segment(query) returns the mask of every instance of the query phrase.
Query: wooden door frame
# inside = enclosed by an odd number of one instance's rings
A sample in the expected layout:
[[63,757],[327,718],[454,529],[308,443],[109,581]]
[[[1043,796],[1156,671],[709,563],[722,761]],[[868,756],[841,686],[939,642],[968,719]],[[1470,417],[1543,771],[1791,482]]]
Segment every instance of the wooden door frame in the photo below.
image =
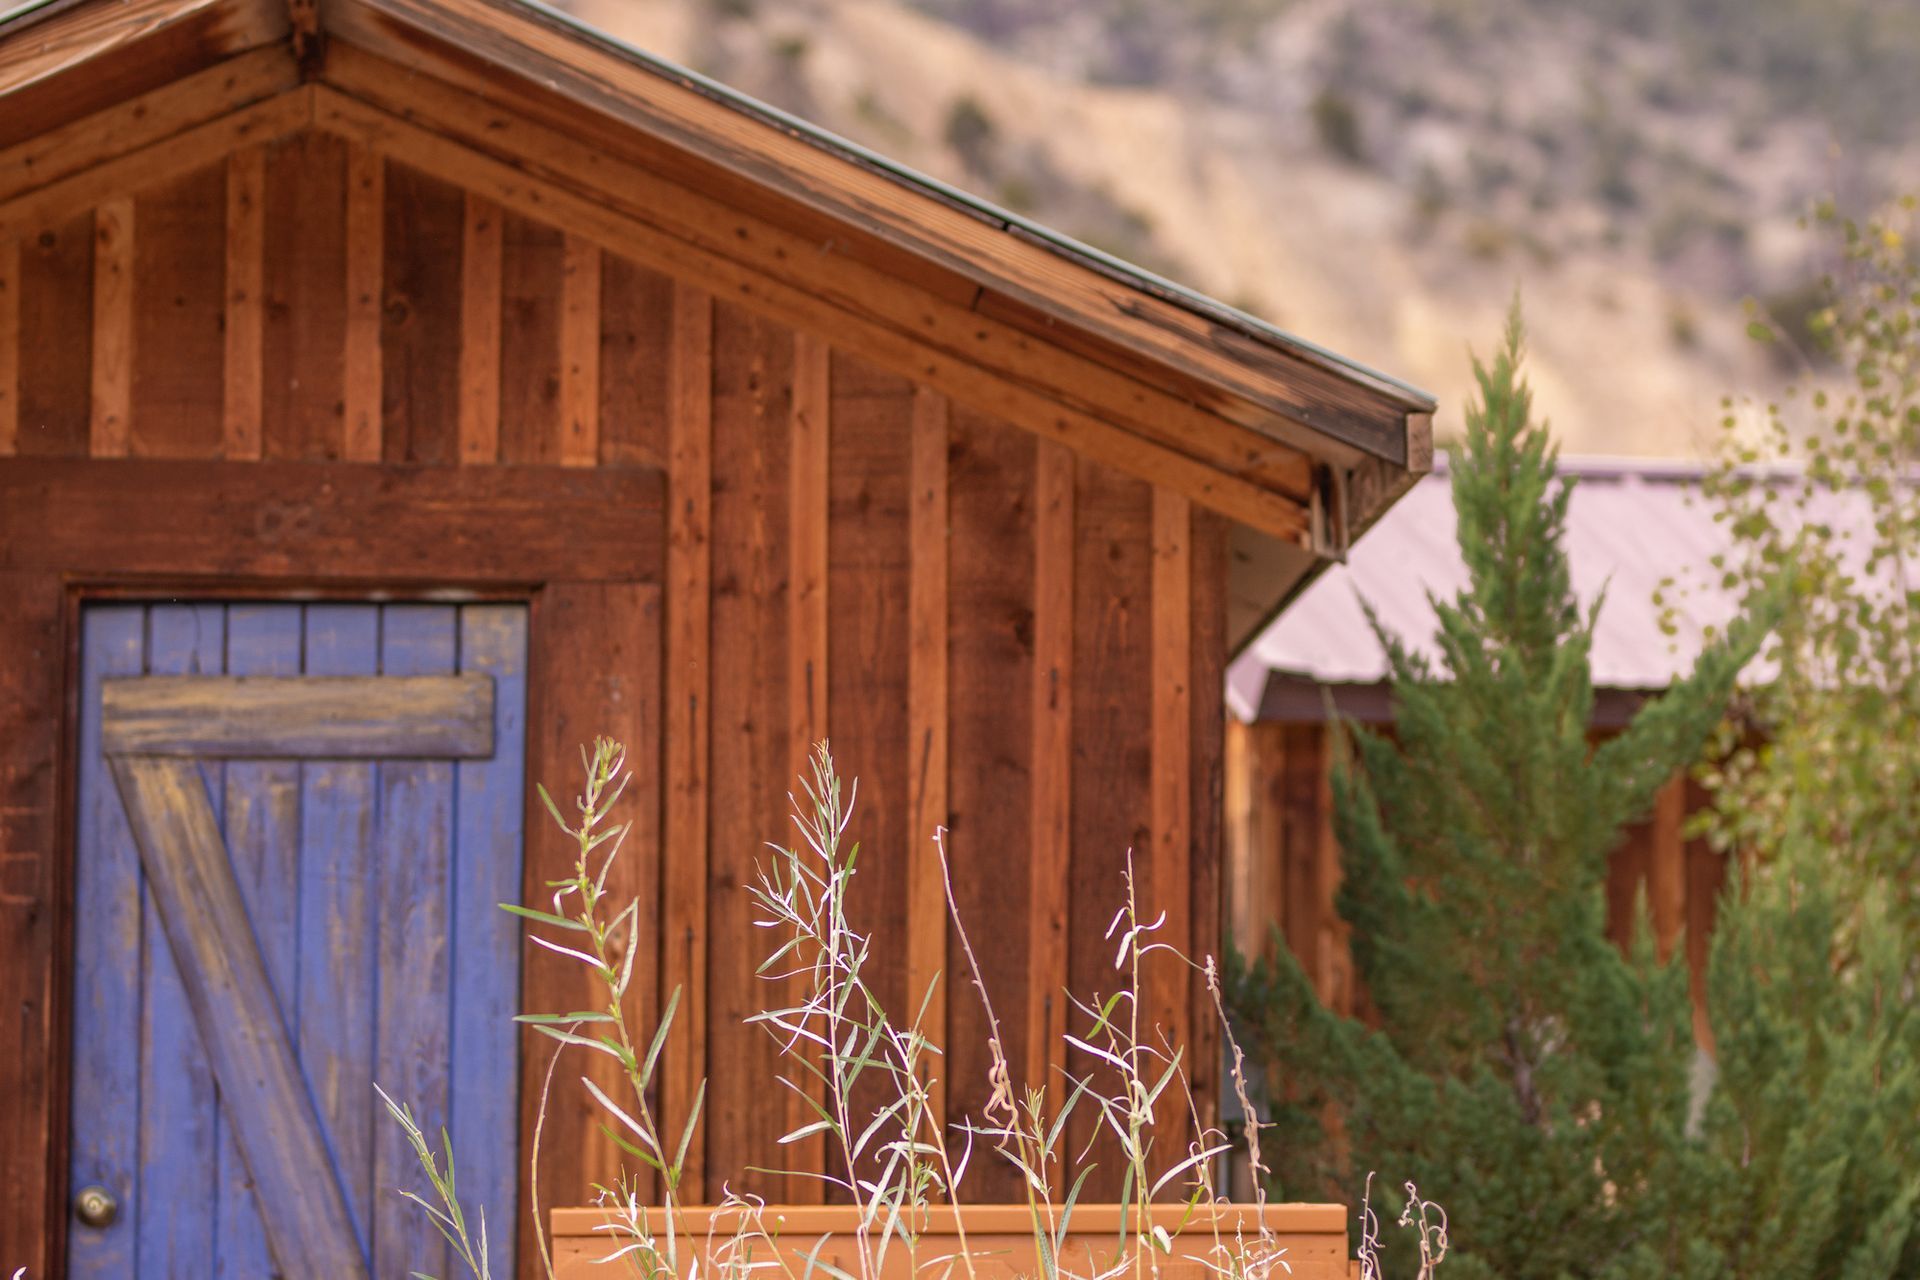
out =
[[[66,1251],[71,1074],[75,820],[82,608],[94,600],[182,596],[269,600],[526,601],[529,669],[545,641],[541,601],[550,585],[660,584],[664,565],[664,474],[653,468],[423,467],[353,464],[0,458],[0,913],[0,956],[0,1017],[23,1030],[21,1052],[0,1056],[0,1095],[13,1101],[0,1121],[0,1195],[0,1236],[33,1275],[61,1274]],[[529,679],[526,723],[540,724],[543,691]],[[528,776],[538,776],[534,733],[528,733]]]

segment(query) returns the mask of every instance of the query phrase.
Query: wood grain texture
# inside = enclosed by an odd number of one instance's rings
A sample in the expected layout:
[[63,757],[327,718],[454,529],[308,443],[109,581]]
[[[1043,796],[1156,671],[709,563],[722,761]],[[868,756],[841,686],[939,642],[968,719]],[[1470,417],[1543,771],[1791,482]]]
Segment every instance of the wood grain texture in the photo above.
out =
[[[904,379],[837,351],[831,357],[827,519],[827,645],[826,714],[834,759],[843,778],[857,781],[856,806],[849,834],[862,847],[847,907],[852,928],[866,937],[872,958],[865,977],[896,1026],[907,1028],[927,992],[910,981],[911,933],[909,886],[914,859],[931,860],[934,850],[927,835],[913,832],[918,812],[912,765],[925,752],[911,743],[911,533],[914,388]],[[857,1086],[852,1104],[858,1115],[873,1115],[899,1092],[875,1073]],[[837,1176],[845,1170],[844,1156],[828,1147],[829,1166]],[[870,1157],[859,1169],[866,1177],[879,1174],[882,1162]],[[837,1187],[829,1198],[845,1198]]]
[[33,235],[43,226],[67,220],[102,203],[219,162],[237,148],[284,138],[312,123],[313,99],[309,90],[298,89],[242,109],[200,126],[0,203],[0,237]]
[[[548,179],[739,264],[756,266],[770,277],[921,338],[946,353],[993,366],[1105,419],[1212,461],[1223,471],[1304,499],[1311,486],[1309,451],[1318,452],[1332,442],[1292,423],[1265,421],[1257,431],[1202,407],[1210,392],[1189,386],[1176,392],[1150,385],[1138,366],[1117,368],[1079,350],[1076,330],[1049,323],[1028,307],[1017,325],[975,311],[978,287],[909,253],[888,248],[863,227],[801,208],[715,167],[688,172],[685,153],[570,109],[551,115],[553,101],[521,90],[505,95],[497,81],[478,85],[462,70],[446,69],[463,87],[404,73],[390,62],[346,49],[329,63],[328,78],[393,114],[430,122],[437,131],[511,163],[537,185]],[[378,135],[378,125],[361,115],[354,126]],[[323,94],[322,118],[331,119],[328,97]],[[408,85],[404,97],[391,89],[398,82]]]
[[34,135],[0,151],[0,200],[5,200],[88,169],[298,86],[298,70],[287,49],[268,47],[169,82],[152,91],[64,125],[37,130]]
[[[181,957],[173,949],[161,892],[148,873],[143,882],[142,935],[142,1002],[138,1026],[120,1030],[125,1044],[138,1047],[141,1103],[136,1114],[119,1111],[114,1120],[137,1127],[137,1202],[143,1206],[136,1238],[136,1273],[205,1274],[218,1271],[216,1222],[201,1206],[217,1205],[221,1107],[214,1063],[201,1030]],[[215,604],[169,603],[148,610],[146,669],[164,676],[221,669],[225,645],[224,610]],[[224,766],[211,762],[189,765],[192,789],[217,825],[224,796]]]
[[[1150,843],[1142,859],[1149,917],[1164,911],[1167,919],[1155,937],[1191,956],[1192,754],[1192,509],[1185,496],[1157,487],[1152,496],[1150,783]],[[1148,1009],[1156,1040],[1185,1048],[1194,1012],[1189,1003],[1189,974],[1183,965],[1165,964],[1149,967]],[[1170,1102],[1160,1109],[1159,1121],[1167,1124],[1180,1118]]]
[[[1106,934],[1114,913],[1124,902],[1129,861],[1139,878],[1141,915],[1150,922],[1163,907],[1148,883],[1152,842],[1152,486],[1084,458],[1076,461],[1073,710],[1075,752],[1072,792],[1073,843],[1069,908],[1069,982],[1076,997],[1098,1007],[1126,978],[1114,969],[1114,944]],[[1071,1119],[1067,1130],[1076,1153],[1091,1147],[1096,1166],[1083,1193],[1099,1201],[1118,1197],[1122,1165],[1116,1145],[1096,1134],[1094,1114],[1082,1108]],[[1070,1052],[1068,1069],[1077,1077],[1091,1073],[1099,1086],[1112,1088],[1113,1076],[1086,1054]],[[1145,963],[1142,981],[1152,984],[1157,965]]]
[[491,463],[499,461],[502,321],[502,251],[503,211],[483,197],[467,191],[463,199],[458,418],[459,459],[463,463]]
[[[1188,863],[1185,870],[1191,905],[1189,944],[1195,963],[1224,965],[1223,924],[1226,717],[1224,691],[1229,648],[1227,625],[1229,522],[1211,511],[1196,509],[1192,513],[1190,661],[1191,679],[1189,742],[1191,777]],[[1222,1030],[1204,969],[1189,975],[1189,1079],[1202,1127],[1218,1124],[1221,1108],[1222,1072],[1200,1065],[1220,1063]]]
[[266,155],[265,326],[263,336],[263,455],[276,460],[336,460],[345,455],[347,316],[347,145],[337,138],[309,132],[272,144]]
[[[452,0],[430,7],[421,0],[383,0],[373,8],[400,15],[469,49],[483,46],[566,97],[656,134],[667,130],[683,149],[841,219],[980,285],[985,296],[1003,295],[1048,317],[1057,325],[1085,330],[1114,347],[1210,385],[1219,399],[1251,405],[1253,419],[1293,418],[1378,450],[1404,450],[1403,413],[1432,406],[1300,348],[1255,337],[1218,315],[1186,307],[1103,271],[1097,264],[1013,229],[992,224],[856,162],[742,115],[669,78],[626,75],[614,55],[522,17],[470,0]],[[391,35],[348,16],[348,26],[378,49],[392,48]]]
[[221,457],[231,460],[258,460],[262,451],[263,372],[265,217],[265,153],[260,147],[246,147],[232,153],[227,160],[225,240],[226,250]]
[[791,332],[740,308],[716,302],[713,313],[711,695],[710,833],[707,897],[707,1189],[710,1197],[723,1185],[780,1200],[789,1195],[785,1179],[751,1171],[750,1166],[773,1166],[781,1153],[774,1142],[785,1130],[785,1089],[770,1083],[786,1070],[767,1031],[742,1020],[765,1006],[767,983],[754,972],[768,951],[764,930],[754,929],[749,895],[765,840],[785,838],[789,828],[789,663],[789,518],[794,344]]
[[379,461],[382,456],[382,294],[385,224],[385,160],[364,147],[348,144],[345,156],[345,303],[343,381],[344,442],[342,454],[348,461]]
[[86,455],[89,435],[92,364],[93,217],[91,212],[37,230],[23,241],[20,268],[18,383],[19,391],[17,453],[23,456],[78,457]]
[[[948,456],[950,406],[943,396],[915,386],[911,395],[908,470],[909,483],[906,785],[908,789],[903,855],[906,868],[905,905],[906,1010],[916,1014],[925,1004],[924,1027],[930,1039],[939,1039],[948,1028],[948,910],[937,844],[949,822],[949,529]],[[948,1073],[944,1061],[930,1067],[929,1103],[933,1121],[944,1129]]]
[[599,461],[600,409],[601,296],[602,286],[601,252],[595,243],[570,234],[564,239],[559,330],[560,387],[559,392],[560,431],[559,462],[569,466],[594,466]]
[[228,202],[225,165],[213,165],[142,192],[134,202],[135,239],[132,258],[131,344],[129,451],[139,457],[215,458],[221,456],[224,367],[227,341],[223,333],[225,306],[224,274],[228,253],[224,227]]
[[561,461],[562,409],[560,398],[562,381],[561,352],[565,235],[551,224],[508,213],[503,222],[502,301],[502,344],[500,418],[502,461],[555,465]]
[[[787,750],[785,776],[792,795],[801,796],[803,784],[811,781],[813,748],[829,737],[829,551],[831,351],[824,339],[803,331],[794,335],[790,439],[788,526]],[[796,1173],[827,1170],[826,1134],[814,1133],[784,1146],[782,1165]],[[801,1091],[786,1091],[786,1132],[804,1127],[818,1116]],[[788,1199],[800,1204],[821,1202],[826,1187],[818,1178],[788,1177]],[[803,1087],[816,1105],[824,1097],[824,1082],[805,1075]],[[790,999],[804,999],[806,978],[795,978]],[[782,828],[781,837],[790,837],[790,829]]]
[[[795,327],[830,333],[846,348],[1033,431],[1104,458],[1137,477],[1179,488],[1193,498],[1291,542],[1305,539],[1309,523],[1300,499],[1240,477],[1241,462],[1204,461],[1159,438],[1167,422],[1185,423],[1193,406],[1165,394],[1155,398],[1152,413],[1087,408],[1081,394],[1121,387],[1110,372],[1080,378],[1071,393],[1039,377],[1060,357],[1058,351],[972,313],[898,291],[897,281],[858,281],[858,271],[839,263],[798,285],[787,282],[785,264],[814,261],[819,256],[808,242],[783,245],[747,264],[730,255],[780,234],[758,225],[729,232],[741,220],[721,207],[703,205],[663,231],[659,226],[672,204],[608,199],[604,191],[582,196],[565,187],[531,183],[519,167],[462,147],[376,108],[324,88],[316,89],[318,122],[407,162],[483,193],[520,215],[563,221],[569,230],[648,266],[750,304]],[[1017,377],[1005,376],[1005,365],[1031,363],[1037,352],[1038,368]],[[1290,447],[1267,440],[1252,452],[1261,458]],[[890,301],[898,310],[879,317],[871,313],[875,301]],[[568,151],[567,140],[543,135],[540,145]],[[1191,439],[1205,443],[1216,428],[1209,426]]]
[[467,605],[460,609],[460,671],[492,680],[494,753],[489,758],[456,762],[457,837],[451,903],[454,950],[451,961],[460,978],[451,985],[449,1130],[470,1212],[484,1213],[494,1265],[505,1271],[516,1257],[516,1188],[524,1143],[519,1133],[519,1034],[511,1018],[521,1010],[517,923],[498,904],[515,900],[521,890],[525,823],[528,610],[518,604]]
[[[300,964],[298,918],[302,848],[300,837],[301,764],[292,760],[232,761],[224,766],[222,817],[228,853],[281,1015],[297,1045],[300,1009],[297,977]],[[271,1274],[274,1267],[259,1206],[233,1124],[218,1115],[218,1161],[213,1218],[215,1267],[226,1274]],[[286,605],[237,605],[226,608],[225,671],[232,676],[297,677],[301,662],[301,609]]]
[[[391,1122],[365,1083],[375,1078],[380,903],[377,834],[377,765],[371,761],[312,761],[301,764],[301,842],[303,850],[298,929],[301,951],[298,1049],[363,1248],[371,1244],[377,1190],[374,1178],[376,1126]],[[380,666],[378,610],[361,604],[317,603],[303,608],[305,673],[314,678],[374,677]]]
[[14,240],[0,241],[0,458],[17,453],[19,428],[20,290],[20,244]]
[[[955,903],[999,1018],[1007,1058],[1019,1071],[1029,1060],[1027,1001],[1032,979],[1025,920],[1032,907],[1029,877],[1001,873],[1008,852],[1027,848],[1032,828],[1032,724],[1036,439],[1022,430],[955,404],[951,414],[948,467],[949,541],[949,788],[952,819],[948,844]],[[949,988],[946,1037],[947,1122],[980,1118],[990,1094],[988,1027],[977,991],[957,976]],[[1016,1172],[1003,1161],[976,1162],[969,1173],[972,1199],[1008,1203],[1025,1195]],[[961,941],[952,936],[946,948],[953,967],[962,963]]]
[[602,266],[599,368],[599,461],[606,465],[668,466],[672,408],[676,285],[666,277],[638,266],[614,254],[606,254]]
[[[1288,1276],[1304,1280],[1349,1280],[1347,1208],[1336,1204],[1226,1205],[1189,1212],[1183,1204],[1155,1204],[1147,1221],[1169,1233],[1173,1252],[1154,1261],[1163,1280],[1199,1280],[1208,1275],[1214,1240],[1251,1236],[1263,1228],[1272,1247],[1285,1250]],[[1015,1280],[1039,1270],[1024,1205],[968,1203],[956,1210],[942,1203],[928,1208],[920,1234],[925,1255],[946,1260],[959,1250],[962,1226],[979,1280]],[[779,1224],[778,1261],[768,1264],[804,1272],[808,1253],[822,1240],[817,1261],[843,1271],[860,1266],[847,1242],[861,1227],[853,1206],[773,1206],[767,1215]],[[592,1280],[605,1272],[605,1260],[614,1247],[607,1237],[608,1210],[583,1207],[556,1211],[552,1219],[559,1245],[557,1280]],[[1115,1258],[1115,1245],[1127,1212],[1120,1204],[1080,1203],[1074,1209],[1060,1251],[1105,1274],[1125,1274],[1133,1264]],[[684,1212],[685,1231],[697,1241],[726,1241],[741,1219],[738,1209],[691,1208]],[[877,1280],[910,1280],[913,1272],[905,1249],[890,1251],[876,1273]],[[663,1230],[663,1209],[642,1209],[652,1230]]]
[[[552,899],[549,882],[570,876],[577,857],[576,844],[549,821],[530,787],[537,782],[561,799],[578,793],[581,746],[600,734],[625,742],[632,779],[617,815],[634,823],[606,885],[614,914],[635,898],[639,902],[633,945],[641,945],[624,1005],[631,1022],[649,1039],[656,1015],[658,922],[660,771],[658,739],[660,600],[656,585],[557,583],[534,599],[531,687],[538,692],[529,719],[529,813],[541,815],[528,829],[521,901],[544,906]],[[541,1274],[533,1217],[555,1206],[589,1202],[595,1182],[611,1186],[624,1159],[598,1128],[605,1115],[580,1082],[586,1074],[612,1096],[627,1096],[612,1059],[570,1051],[556,1071],[542,1139],[538,1205],[523,1161],[520,1194],[520,1275]],[[575,963],[529,943],[522,949],[522,1007],[532,1012],[565,1012],[593,1006],[587,974]],[[555,1042],[528,1029],[521,1039],[521,1127],[531,1134]],[[646,1200],[653,1186],[644,1169],[636,1169],[638,1194]]]
[[1042,441],[1037,445],[1035,478],[1033,714],[1030,903],[1029,911],[1028,1060],[1029,1079],[1047,1082],[1052,1105],[1062,1103],[1069,1007],[1065,983],[1069,968],[1068,934],[1071,881],[1073,761],[1075,466],[1073,453],[1053,441]]
[[309,678],[190,676],[107,681],[104,694],[103,743],[107,752],[209,757],[325,756],[333,758],[480,757],[493,751],[493,685],[486,676],[420,676]]
[[[713,306],[710,298],[698,290],[676,285],[672,290],[666,421],[668,482],[664,734],[665,796],[661,941],[661,1000],[680,992],[680,1028],[663,1053],[662,1103],[667,1133],[683,1133],[707,1071],[708,982],[707,969],[711,688]],[[692,1197],[716,1195],[705,1183],[707,1129],[703,1125],[689,1145],[683,1176]]]
[[318,1119],[281,1026],[279,1014],[198,768],[189,761],[123,755],[112,758],[115,777],[199,1027],[259,1196],[270,1207],[264,1222],[275,1258],[300,1259],[333,1275],[351,1277],[367,1275],[339,1183],[319,1171],[330,1170]]
[[[407,752],[425,759],[383,759],[377,767],[376,895],[381,907],[376,953],[374,1081],[413,1109],[425,1134],[444,1133],[450,1118],[451,989],[453,982],[454,769],[441,750]],[[398,1124],[380,1123],[374,1132],[372,1271],[374,1275],[446,1274],[451,1260],[446,1240],[418,1231],[418,1210],[392,1189],[428,1198],[436,1194]],[[455,666],[458,636],[456,610],[447,604],[388,605],[382,612],[380,649],[382,681],[445,679]],[[488,751],[461,754],[491,754],[492,708],[489,696],[484,723]]]
[[387,462],[448,466],[457,462],[460,403],[463,241],[466,222],[464,198],[460,190],[401,165],[390,165],[385,177],[384,276],[381,292],[379,339],[382,457]]
[[[239,577],[299,576],[316,580],[533,583],[574,575],[620,581],[658,580],[661,561],[661,477],[651,471],[478,468],[335,468],[299,463],[209,463],[139,460],[89,462],[20,458],[0,466],[0,572],[203,575]],[[599,538],[579,540],[568,521],[581,510],[595,510]]]
[[0,146],[11,146],[38,129],[61,124],[279,38],[287,30],[286,14],[279,8],[220,0],[136,0],[99,9],[78,5],[44,16],[32,26],[33,38],[9,41],[0,52],[0,91],[7,108],[0,116]]
[[122,457],[128,453],[131,426],[134,330],[133,295],[135,228],[135,207],[132,197],[120,196],[102,203],[94,213],[93,321],[89,450],[96,457]]

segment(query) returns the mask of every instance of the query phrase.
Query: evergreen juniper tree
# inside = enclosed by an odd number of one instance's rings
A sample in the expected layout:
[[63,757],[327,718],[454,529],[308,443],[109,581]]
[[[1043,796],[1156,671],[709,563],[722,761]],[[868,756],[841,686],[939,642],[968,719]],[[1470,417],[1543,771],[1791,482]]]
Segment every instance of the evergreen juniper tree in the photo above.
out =
[[1832,903],[1817,893],[1728,895],[1709,970],[1719,1061],[1710,1067],[1695,1048],[1684,966],[1658,960],[1647,942],[1624,954],[1604,934],[1606,858],[1672,772],[1695,760],[1765,629],[1750,618],[1702,653],[1693,670],[1604,744],[1591,742],[1590,646],[1597,611],[1576,602],[1562,545],[1569,493],[1544,427],[1532,422],[1517,309],[1498,355],[1475,370],[1481,397],[1451,458],[1451,484],[1469,585],[1453,601],[1436,600],[1438,661],[1432,664],[1374,623],[1392,664],[1395,736],[1350,729],[1351,757],[1335,773],[1336,829],[1345,862],[1338,907],[1351,926],[1356,967],[1377,1013],[1377,1031],[1327,1012],[1283,943],[1272,961],[1235,970],[1232,1000],[1275,1096],[1277,1195],[1355,1201],[1370,1170],[1378,1193],[1411,1179],[1450,1213],[1453,1278],[1912,1276],[1916,1174],[1899,1152],[1915,1097],[1916,1023],[1899,999],[1881,999],[1827,964]]

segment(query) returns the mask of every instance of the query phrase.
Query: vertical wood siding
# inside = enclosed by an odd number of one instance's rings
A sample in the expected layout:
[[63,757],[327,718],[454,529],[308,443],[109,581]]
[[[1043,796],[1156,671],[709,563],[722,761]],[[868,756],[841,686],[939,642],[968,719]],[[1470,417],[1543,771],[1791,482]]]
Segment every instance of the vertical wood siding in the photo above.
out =
[[[526,772],[564,803],[576,788],[578,742],[602,732],[626,739],[635,780],[624,809],[636,823],[614,883],[643,904],[632,1013],[648,1026],[676,987],[683,998],[654,1101],[675,1133],[709,1079],[688,1195],[713,1199],[726,1186],[793,1203],[821,1197],[820,1181],[750,1172],[783,1161],[829,1170],[824,1143],[774,1146],[805,1106],[771,1081],[782,1070],[771,1036],[741,1020],[780,994],[754,972],[766,950],[747,897],[768,841],[790,838],[789,799],[811,742],[826,735],[846,776],[859,779],[857,923],[873,937],[875,985],[889,1011],[910,1018],[937,977],[927,1029],[947,1050],[930,1065],[944,1116],[978,1115],[989,1094],[985,1019],[948,919],[933,830],[946,826],[955,884],[1017,1079],[1061,1099],[1074,994],[1113,993],[1111,922],[1130,850],[1147,917],[1170,911],[1162,938],[1199,950],[1218,947],[1226,521],[832,345],[396,162],[380,163],[334,138],[302,134],[249,149],[0,247],[0,460],[7,454],[304,460],[416,467],[590,465],[663,469],[670,483],[665,562],[640,574],[658,585],[549,582],[534,596],[528,667],[495,671],[527,692]],[[299,1024],[302,1050],[390,1068],[445,1103],[462,1132],[533,1123],[549,1044],[506,1027],[507,1008],[488,996],[412,1020],[425,1047],[376,1043],[373,1007]],[[494,808],[526,799],[474,793],[462,767],[311,763],[270,787],[306,825],[348,820],[359,794],[428,829],[450,805],[462,823],[457,843],[409,874],[433,879],[430,910],[467,915],[482,901],[544,896],[573,850],[530,808],[523,883],[497,884],[462,859]],[[48,901],[59,667],[0,672],[0,710],[19,731],[0,756],[8,796],[5,891],[32,905]],[[296,640],[309,671],[351,672],[514,650],[505,634],[438,614],[400,615],[387,636],[359,635],[350,608],[311,605],[299,635],[253,637],[229,656],[273,667]],[[293,976],[298,987],[446,963],[377,946],[371,916],[378,898],[428,887],[386,883],[371,851],[367,867],[303,868],[295,936],[340,927],[348,941]],[[544,1204],[586,1201],[615,1164],[577,1077],[602,1065],[565,1060],[556,1074],[540,1176]],[[0,1178],[0,1210],[12,1224],[40,1215],[52,1095],[31,1073],[58,1059],[42,1026],[0,1073],[30,1105],[7,1110],[0,1131],[25,1179]],[[365,1101],[321,1088],[316,1096],[361,1223],[389,1214],[376,1193],[401,1156]],[[1203,978],[1149,971],[1148,1023],[1178,1023],[1204,1106],[1212,1106],[1214,1050]],[[42,1001],[53,933],[39,923],[0,935],[0,990]],[[545,1010],[577,1008],[584,990],[562,961],[524,948],[521,1004]],[[58,593],[0,614],[8,655],[56,644]],[[233,1194],[219,1128],[176,1141],[205,1155],[209,1197]],[[976,1153],[969,1197],[1018,1198],[1012,1170]],[[524,1171],[518,1204],[489,1204],[488,1221],[518,1224],[523,1265],[532,1258]],[[449,1043],[468,1081],[407,1074]],[[1118,1162],[1105,1150],[1083,1197],[1118,1193]],[[113,890],[91,880],[77,887],[76,910],[99,919]],[[236,1215],[220,1248],[242,1257],[254,1227]],[[249,811],[262,856],[281,811]],[[381,1257],[380,1270],[444,1264],[433,1254]],[[146,1052],[192,1056],[159,1025]],[[486,1103],[506,1079],[514,1111]],[[380,996],[401,1017],[407,989]]]

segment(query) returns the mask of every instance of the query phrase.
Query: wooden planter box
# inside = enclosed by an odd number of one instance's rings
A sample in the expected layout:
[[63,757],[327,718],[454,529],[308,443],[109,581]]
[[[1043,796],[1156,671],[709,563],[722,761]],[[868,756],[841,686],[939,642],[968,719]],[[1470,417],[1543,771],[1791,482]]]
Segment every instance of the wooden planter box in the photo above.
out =
[[[1270,1204],[1264,1217],[1292,1271],[1274,1266],[1268,1280],[1346,1280],[1358,1272],[1349,1261],[1347,1209],[1335,1204]],[[1028,1232],[1027,1209],[1016,1205],[979,1205],[960,1209],[979,1280],[1011,1280],[1042,1275]],[[769,1206],[764,1214],[799,1273],[806,1256],[823,1234],[832,1236],[818,1257],[856,1275],[852,1244],[857,1215],[850,1206]],[[604,1209],[556,1209],[551,1216],[557,1280],[600,1280],[625,1273],[618,1264],[610,1267],[595,1265],[622,1243],[599,1228],[610,1220]],[[1080,1205],[1074,1211],[1062,1268],[1082,1275],[1088,1271],[1087,1250],[1101,1267],[1112,1261],[1121,1212],[1119,1205]],[[1212,1280],[1213,1274],[1201,1260],[1213,1249],[1214,1230],[1202,1219],[1189,1222],[1174,1242],[1174,1258],[1160,1262],[1160,1280]],[[936,1208],[922,1243],[923,1259],[953,1254],[958,1243],[954,1209]],[[1250,1205],[1222,1206],[1217,1220],[1220,1237],[1230,1240],[1237,1227],[1255,1235],[1255,1208]],[[686,1229],[702,1242],[720,1211],[696,1207],[685,1211]],[[896,1244],[887,1255],[884,1280],[909,1280],[906,1251]],[[1154,1223],[1174,1231],[1185,1213],[1180,1205],[1154,1206]],[[715,1237],[726,1236],[729,1219],[722,1217],[716,1225]],[[951,1280],[964,1280],[965,1270],[955,1265]],[[946,1270],[943,1264],[930,1270],[935,1277]]]

